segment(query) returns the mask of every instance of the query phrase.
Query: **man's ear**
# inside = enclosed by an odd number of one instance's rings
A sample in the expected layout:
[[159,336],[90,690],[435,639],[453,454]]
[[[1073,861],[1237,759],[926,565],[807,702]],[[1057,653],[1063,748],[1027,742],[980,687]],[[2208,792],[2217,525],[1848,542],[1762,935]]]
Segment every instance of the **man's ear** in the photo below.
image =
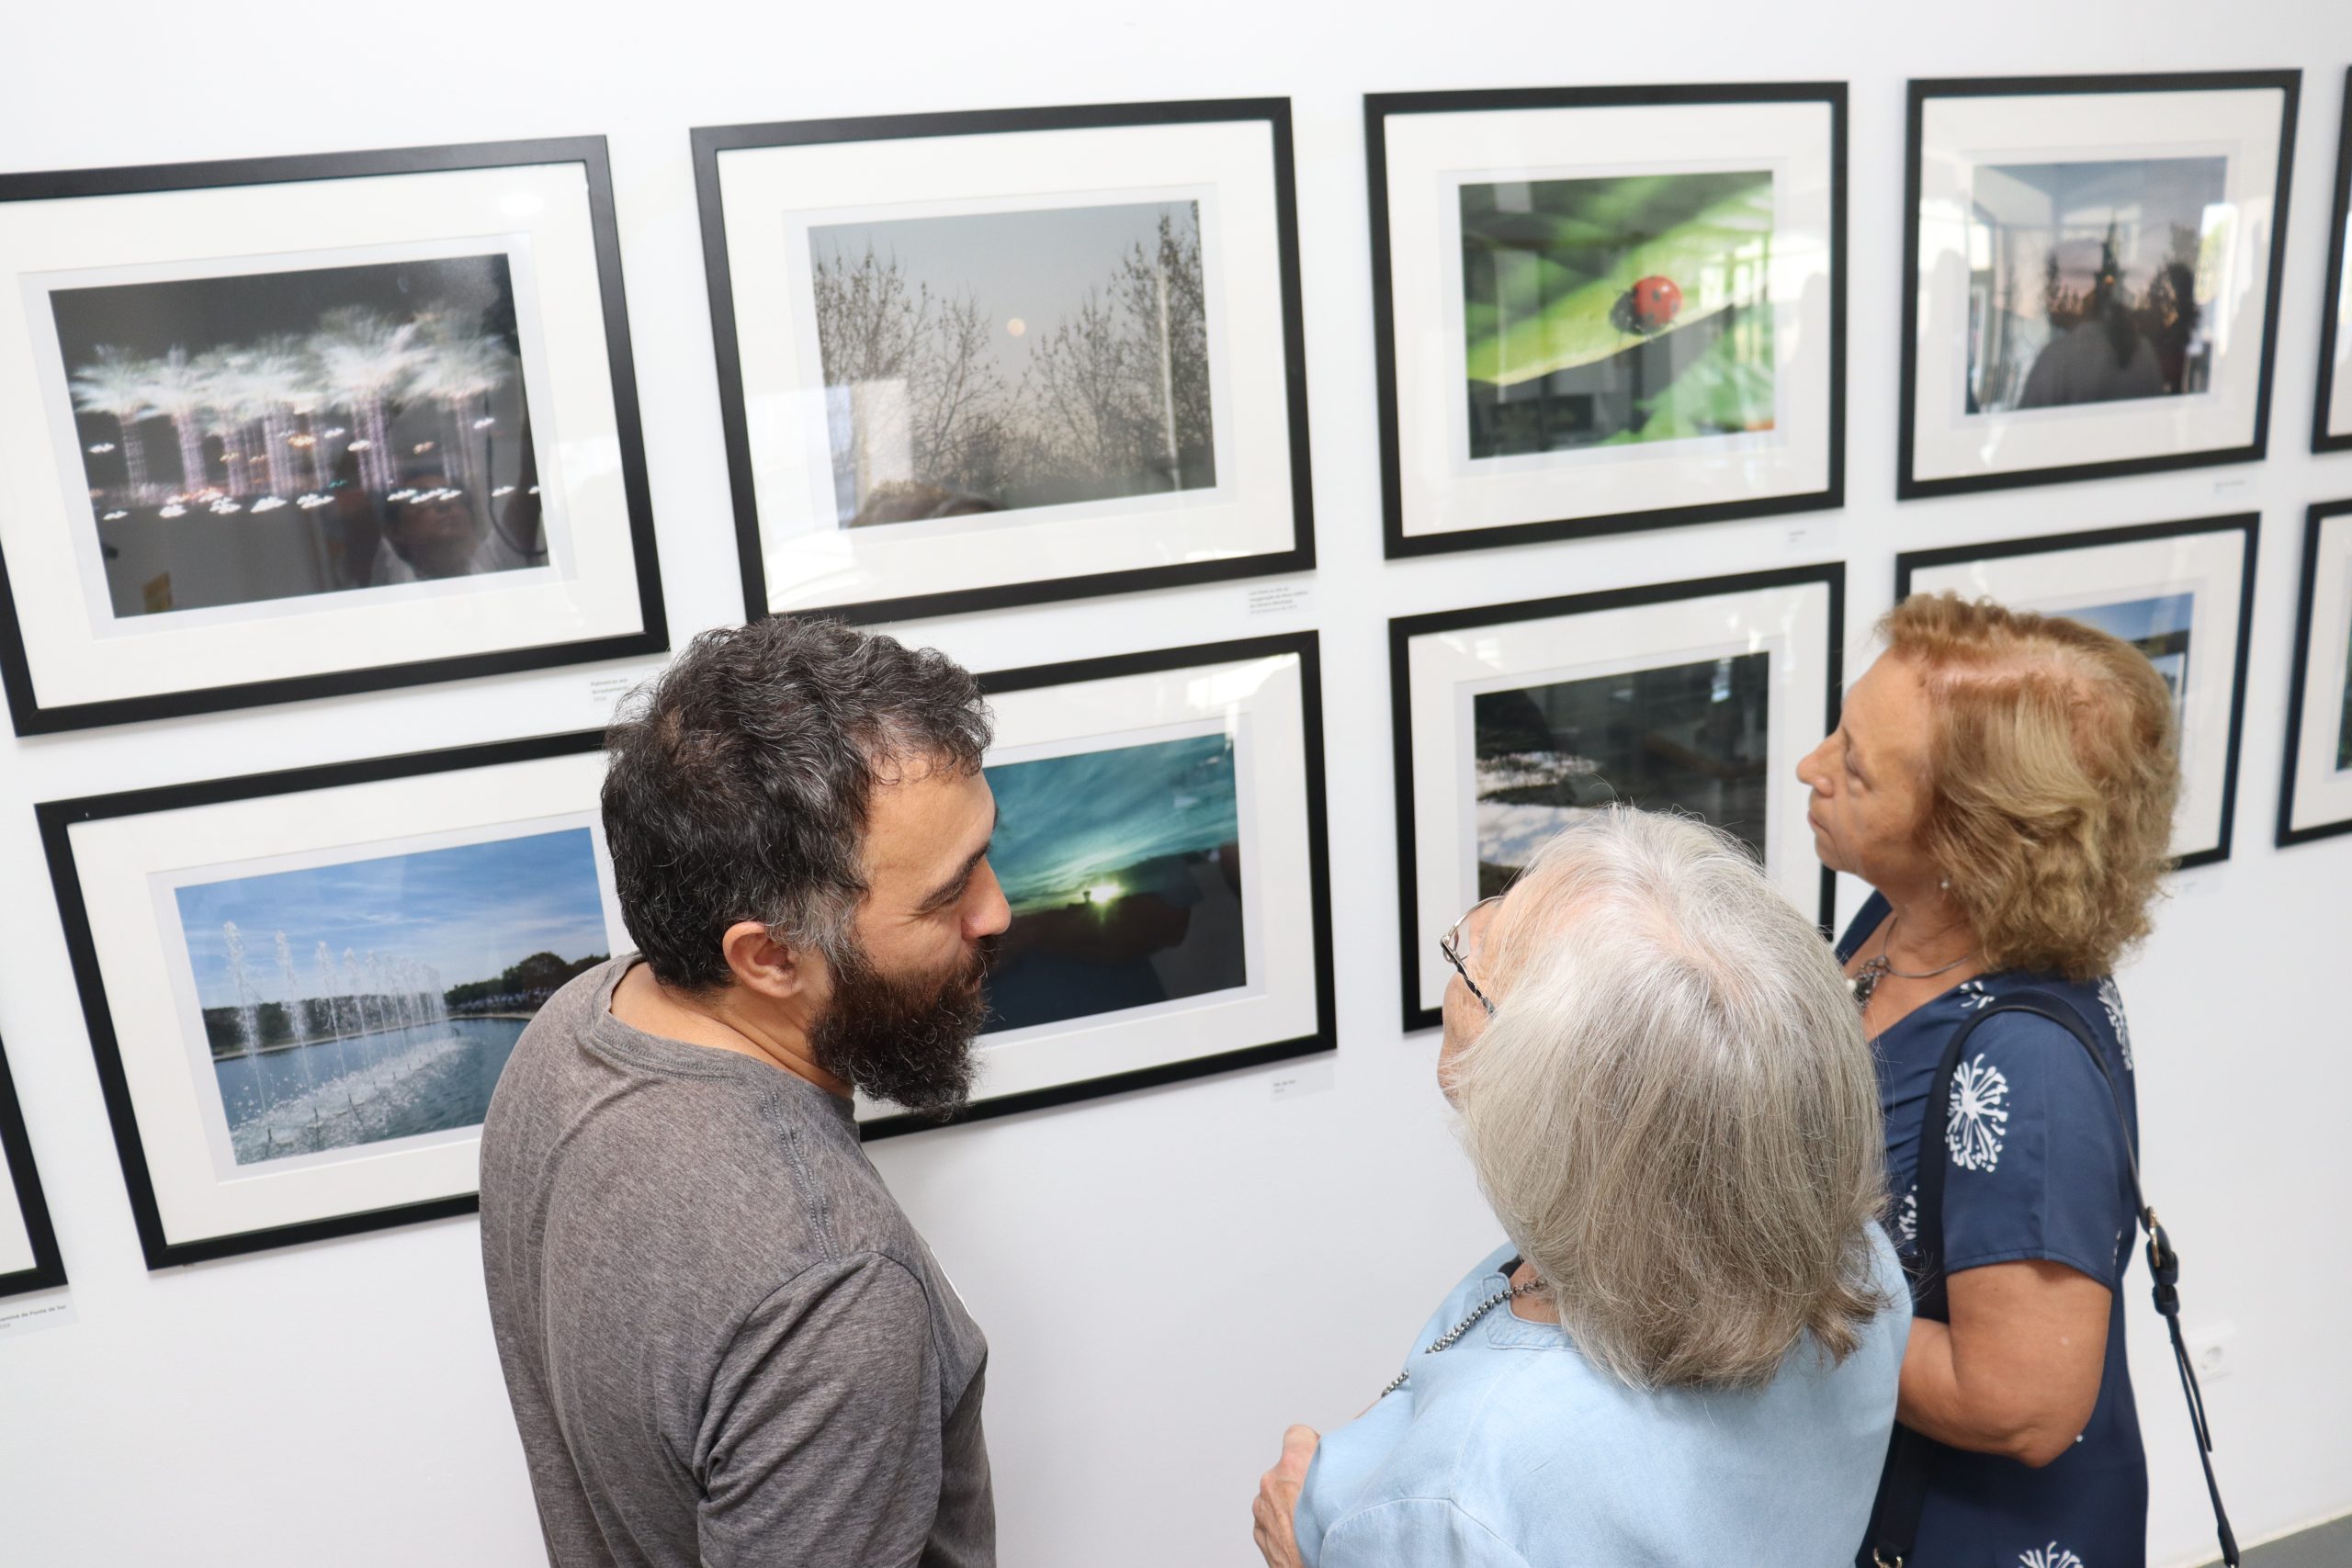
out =
[[758,921],[743,920],[731,925],[722,936],[722,951],[736,985],[768,999],[781,1001],[803,996],[811,989],[822,963],[815,954],[802,953],[775,939],[769,929]]

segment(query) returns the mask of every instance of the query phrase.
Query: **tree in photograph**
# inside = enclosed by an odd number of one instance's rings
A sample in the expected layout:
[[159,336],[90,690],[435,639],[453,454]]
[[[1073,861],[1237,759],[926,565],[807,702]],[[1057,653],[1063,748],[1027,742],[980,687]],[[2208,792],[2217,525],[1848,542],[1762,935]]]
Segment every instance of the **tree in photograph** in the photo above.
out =
[[[855,260],[838,253],[817,265],[812,281],[824,381],[850,400],[851,437],[835,454],[837,484],[861,500],[886,487],[907,488],[910,481],[977,496],[994,495],[1009,466],[1006,389],[988,349],[992,317],[975,298],[934,296],[927,285],[911,283],[896,257],[885,260],[870,246]],[[903,471],[895,446],[904,435]]]
[[510,378],[512,359],[500,339],[471,329],[447,309],[436,309],[419,318],[418,355],[406,385],[405,395],[436,403],[446,415],[449,434],[444,444],[451,460],[447,477],[457,485],[471,488],[477,476],[473,434],[476,418],[487,416],[487,400]]
[[312,348],[330,398],[351,412],[358,436],[348,445],[360,447],[364,488],[385,492],[393,488],[398,471],[390,448],[390,405],[419,363],[418,321],[399,321],[366,307],[342,307],[322,314]]
[[1023,383],[1043,426],[1038,434],[1047,468],[1076,475],[1117,473],[1141,454],[1151,468],[1168,466],[1149,459],[1155,437],[1151,391],[1155,370],[1116,302],[1091,293],[1073,314],[1065,317],[1034,355]]
[[299,409],[311,400],[311,364],[301,339],[281,333],[259,341],[245,352],[245,372],[249,381],[250,401],[261,426],[259,448],[263,455],[268,493],[284,498],[299,492],[294,461],[294,419]]
[[242,500],[253,492],[248,434],[258,416],[263,397],[252,372],[250,355],[237,348],[215,348],[199,356],[196,365],[203,384],[204,412],[201,426],[205,434],[220,440],[226,491],[231,497]]
[[914,444],[920,471],[944,475],[956,487],[977,495],[995,495],[1006,480],[1012,455],[1004,381],[988,348],[992,320],[976,299],[968,295],[939,301],[928,344],[917,361]]
[[1171,488],[1183,488],[1187,453],[1207,454],[1213,441],[1204,270],[1196,209],[1182,231],[1170,213],[1160,214],[1157,247],[1149,253],[1138,243],[1122,262],[1115,289],[1132,331],[1141,337],[1159,379],[1154,392],[1160,417]]
[[849,439],[835,443],[836,493],[854,498],[853,511],[877,487],[910,480],[916,472],[910,435],[921,421],[914,412],[916,363],[930,331],[933,301],[927,287],[912,286],[896,258],[885,262],[870,245],[855,261],[838,253],[819,265],[812,279],[820,357],[826,385],[845,405]]
[[98,345],[93,359],[76,371],[69,381],[69,391],[77,408],[114,418],[119,429],[119,445],[126,467],[128,487],[133,498],[142,498],[150,487],[145,451],[138,431],[139,422],[150,412],[147,395],[148,366],[141,357],[113,345]]
[[162,359],[147,361],[144,383],[145,399],[155,415],[170,420],[178,446],[182,470],[181,490],[192,498],[210,487],[204,456],[200,418],[208,393],[204,376],[184,348],[175,344]]
[[[935,289],[870,239],[861,252],[837,251],[815,263],[812,280],[820,360],[832,407],[835,488],[848,518],[859,523],[903,521],[991,508],[1057,504],[1213,483],[1213,427],[1203,264],[1197,210],[1188,204],[1160,211],[1155,234],[1109,256],[1097,282],[1055,322],[1009,321],[998,302]],[[1011,385],[994,333],[1024,334],[1025,364]]]
[[1213,428],[1203,265],[1196,209],[1187,209],[1185,222],[1163,211],[1154,245],[1137,243],[1120,259],[1101,292],[1091,295],[1046,338],[1033,357],[1018,400],[1040,418],[1041,467],[1046,476],[1082,486],[1112,475],[1145,473],[1160,476],[1160,489],[1178,490],[1213,482]]

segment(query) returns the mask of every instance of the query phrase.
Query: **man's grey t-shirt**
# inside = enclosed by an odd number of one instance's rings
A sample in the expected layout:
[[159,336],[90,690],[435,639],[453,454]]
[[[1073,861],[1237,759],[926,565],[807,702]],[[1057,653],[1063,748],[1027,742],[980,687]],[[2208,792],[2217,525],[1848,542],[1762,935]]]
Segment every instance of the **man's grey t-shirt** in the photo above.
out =
[[993,1506],[980,1418],[985,1339],[862,1149],[848,1103],[764,1061],[643,1033],[612,1016],[609,999],[633,954],[580,976],[549,1000],[520,1038],[490,1105],[481,1137],[481,1231],[490,1313],[552,1562],[564,1567],[729,1568],[752,1564],[980,1568],[994,1562]]

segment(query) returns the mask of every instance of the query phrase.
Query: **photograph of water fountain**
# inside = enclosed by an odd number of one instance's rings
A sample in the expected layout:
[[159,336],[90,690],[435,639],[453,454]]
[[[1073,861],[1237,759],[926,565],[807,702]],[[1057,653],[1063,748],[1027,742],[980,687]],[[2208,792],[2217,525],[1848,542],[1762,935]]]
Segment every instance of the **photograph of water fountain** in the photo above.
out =
[[832,224],[809,230],[813,294],[831,435],[837,522],[845,528],[1068,504],[1214,487],[1216,479],[1208,331],[1199,205],[1178,200]]
[[1584,812],[1619,802],[1644,809],[1684,811],[1734,835],[1764,859],[1771,656],[1759,652],[1475,694],[1474,786],[1479,892],[1483,897],[1504,892],[1537,847]]
[[86,491],[96,525],[106,600],[117,619],[506,571],[548,563],[508,257],[490,254],[64,288],[50,293],[82,470],[69,484]]
[[238,1165],[478,1125],[507,1057],[531,1015],[568,979],[605,960],[610,949],[591,829],[584,827],[177,886],[175,905],[197,992],[200,1028]]
[[1013,912],[989,979],[990,1033],[1083,1018],[1240,987],[1247,981],[1234,744],[1224,733],[1002,763],[985,770],[1000,812],[990,860]]

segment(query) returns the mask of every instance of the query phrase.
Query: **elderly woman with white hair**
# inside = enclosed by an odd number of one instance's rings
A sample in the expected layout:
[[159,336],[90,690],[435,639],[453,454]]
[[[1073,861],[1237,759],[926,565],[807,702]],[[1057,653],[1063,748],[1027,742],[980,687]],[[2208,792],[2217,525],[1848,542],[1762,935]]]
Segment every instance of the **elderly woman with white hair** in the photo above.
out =
[[1910,1308],[1894,1250],[1875,1219],[1883,1205],[1882,1127],[1873,1067],[1846,984],[1812,924],[1770,887],[1750,858],[1724,835],[1679,818],[1614,807],[1566,830],[1544,848],[1508,893],[1476,906],[1442,943],[1453,966],[1437,1076],[1507,1242],[1469,1271],[1421,1328],[1396,1379],[1363,1416],[1324,1438],[1295,1426],[1254,1506],[1255,1541],[1272,1568],[1512,1568],[1549,1562],[1826,1565],[1848,1560],[1865,1527],[1892,1424]]

